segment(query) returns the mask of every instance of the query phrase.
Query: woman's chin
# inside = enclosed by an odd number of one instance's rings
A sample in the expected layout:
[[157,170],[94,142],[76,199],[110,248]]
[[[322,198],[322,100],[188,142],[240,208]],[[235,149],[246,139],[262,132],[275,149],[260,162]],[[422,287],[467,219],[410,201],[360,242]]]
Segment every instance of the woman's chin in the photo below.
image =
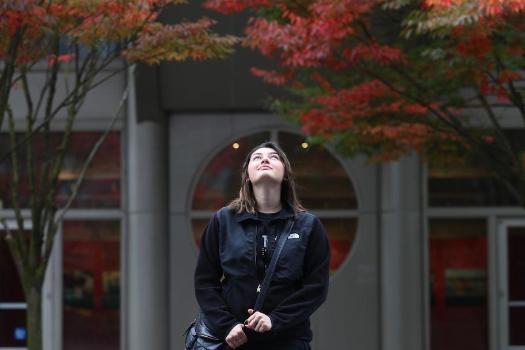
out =
[[256,186],[265,185],[280,186],[282,182],[282,178],[277,177],[272,174],[266,174],[262,173],[264,174],[260,174],[257,178],[252,181],[252,185]]

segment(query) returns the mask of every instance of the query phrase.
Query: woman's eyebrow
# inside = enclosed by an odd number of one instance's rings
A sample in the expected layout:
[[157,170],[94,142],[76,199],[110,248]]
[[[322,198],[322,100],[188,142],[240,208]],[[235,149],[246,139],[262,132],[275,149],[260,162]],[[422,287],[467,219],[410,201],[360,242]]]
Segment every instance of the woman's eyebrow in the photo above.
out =
[[[255,155],[262,155],[262,153],[260,152],[255,152],[250,156],[253,157]],[[274,151],[275,152],[269,152],[268,155],[278,155],[278,153]]]

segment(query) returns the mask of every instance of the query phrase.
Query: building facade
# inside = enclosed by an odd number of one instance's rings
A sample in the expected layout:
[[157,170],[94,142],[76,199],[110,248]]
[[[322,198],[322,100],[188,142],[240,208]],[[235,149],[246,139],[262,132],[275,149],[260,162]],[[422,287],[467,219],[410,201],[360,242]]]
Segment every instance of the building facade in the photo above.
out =
[[[296,172],[300,196],[305,206],[320,217],[330,238],[332,253],[331,276],[328,300],[311,318],[314,332],[313,349],[419,350],[472,349],[500,350],[525,349],[525,253],[525,211],[516,205],[490,177],[475,169],[428,169],[415,155],[382,164],[369,163],[364,157],[346,158],[339,155],[329,146],[310,145],[298,127],[267,111],[264,99],[272,92],[248,73],[250,65],[266,64],[251,53],[242,51],[227,60],[218,62],[168,64],[157,67],[140,67],[135,78],[123,73],[90,95],[75,127],[71,151],[62,173],[58,201],[65,199],[90,146],[106,128],[128,82],[132,88],[127,111],[98,154],[75,205],[66,216],[57,239],[46,282],[44,306],[45,350],[81,350],[85,349],[122,350],[162,350],[182,348],[182,334],[198,309],[193,293],[193,273],[198,252],[198,240],[209,217],[237,194],[242,158],[251,147],[265,140],[277,141],[286,151]],[[4,241],[0,243],[0,350],[25,348],[25,302]],[[3,162],[0,167],[2,214],[14,228],[16,224],[9,202],[9,163]],[[520,124],[510,116],[506,118],[507,128],[519,138],[524,135]],[[60,120],[53,126],[58,134],[63,126]],[[234,18],[224,26],[241,26]],[[7,149],[7,141],[0,139],[0,149]],[[24,214],[30,230],[29,211]]]

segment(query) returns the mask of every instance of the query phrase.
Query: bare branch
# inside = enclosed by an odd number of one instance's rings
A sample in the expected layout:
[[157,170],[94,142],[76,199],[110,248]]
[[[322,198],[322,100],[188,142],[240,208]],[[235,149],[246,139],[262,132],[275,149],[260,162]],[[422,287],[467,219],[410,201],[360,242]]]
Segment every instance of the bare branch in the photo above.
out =
[[504,133],[502,128],[494,113],[485,96],[479,91],[478,97],[489,118],[498,138],[505,148],[507,154],[512,160],[515,165],[521,161],[517,157],[517,152],[513,149],[511,144],[509,142],[507,137]]
[[[49,220],[46,232],[47,236],[46,237],[44,253],[44,262],[47,263],[51,253],[56,232],[56,228],[63,220],[65,215],[78,195],[78,191],[85,177],[87,171],[92,161],[109,133],[113,130],[114,126],[120,115],[123,108],[124,104],[128,97],[129,93],[129,84],[124,91],[118,106],[113,116],[113,117],[105,131],[96,142],[87,158],[77,179],[73,186],[73,190],[66,203],[60,211],[60,213],[55,220]],[[130,69],[132,74],[134,74],[135,66],[131,66]]]
[[17,30],[13,37],[10,41],[8,50],[4,60],[4,71],[0,79],[0,130],[2,127],[4,118],[6,111],[8,114],[8,103],[11,90],[11,81],[13,76],[15,72],[16,61],[18,49],[21,42],[26,29],[24,27]]
[[[59,105],[55,107],[51,114],[44,119],[37,127],[33,129],[31,136],[36,133],[40,131],[54,119],[62,109],[69,106],[75,102],[74,95],[72,91],[71,93],[64,98]],[[121,73],[125,69],[123,68],[114,71],[107,76],[96,82],[90,85],[89,90],[90,91],[102,84],[116,75]],[[114,56],[111,60],[105,62],[97,68],[96,72],[91,72],[93,73],[88,75],[91,76],[82,80],[79,84],[86,84],[90,80],[92,76],[95,76],[106,68],[115,58]],[[11,156],[12,149],[3,155],[0,159],[0,163],[6,159]],[[16,144],[15,147],[19,147],[25,143],[28,138],[26,137]]]
[[89,64],[82,65],[81,72],[77,71],[75,75],[75,86],[69,95],[74,96],[73,103],[68,106],[68,117],[61,144],[58,150],[58,157],[56,157],[54,165],[48,180],[45,185],[48,191],[45,197],[43,212],[43,226],[47,221],[47,231],[51,230],[49,222],[52,222],[55,211],[55,195],[58,183],[59,173],[62,167],[63,161],[66,151],[67,146],[71,137],[71,131],[79,109],[83,103],[87,94],[92,88],[92,81],[99,72],[97,68],[97,55],[93,55],[90,60]]
[[[48,120],[48,116],[52,113],[54,99],[56,94],[56,89],[59,67],[58,61],[57,63],[51,65],[51,75],[50,79],[48,83],[49,87],[49,92],[47,96],[46,106],[45,111],[45,120]],[[59,48],[59,38],[57,35],[54,39],[55,43],[54,44],[54,48],[53,52],[57,55]]]
[[[21,207],[20,199],[19,194],[20,182],[19,175],[19,167],[18,152],[16,151],[11,154],[12,170],[12,182],[11,187],[12,203],[15,213],[15,217],[18,227],[23,227],[23,220],[20,207]],[[9,136],[11,145],[16,143],[16,135],[14,121],[14,117],[11,109],[8,105],[7,109],[9,126]],[[25,245],[21,244],[19,248],[22,254],[27,252]]]
[[[113,128],[115,123],[120,115],[121,111],[123,108],[124,104],[128,97],[129,91],[129,83],[123,94],[117,109],[113,116],[113,117],[105,131],[97,141],[95,145],[92,149],[86,160],[74,186],[73,187],[73,191],[69,198],[67,202],[61,210],[59,217],[55,221],[57,224],[61,222],[64,216],[69,209],[75,198],[78,193],[78,190],[93,159],[96,153],[102,144],[109,133]],[[135,68],[136,67],[132,66],[131,65],[130,69],[133,75]]]
[[[26,271],[28,271],[27,266],[27,262],[24,247],[23,236],[23,231],[20,227],[13,231],[9,227],[6,219],[1,217],[0,221],[3,226],[3,228],[6,232],[5,239],[19,275],[21,278],[22,285],[25,290],[28,285],[27,280],[28,282]],[[4,239],[1,237],[0,235],[0,239]]]
[[[519,110],[524,123],[525,123],[525,103],[522,94],[518,92],[512,80],[509,80],[507,84],[510,94],[509,98],[518,109]],[[494,51],[493,54],[498,66],[502,71],[507,69],[503,61],[500,57],[497,52]],[[501,83],[491,74],[489,74],[492,81],[502,87]]]

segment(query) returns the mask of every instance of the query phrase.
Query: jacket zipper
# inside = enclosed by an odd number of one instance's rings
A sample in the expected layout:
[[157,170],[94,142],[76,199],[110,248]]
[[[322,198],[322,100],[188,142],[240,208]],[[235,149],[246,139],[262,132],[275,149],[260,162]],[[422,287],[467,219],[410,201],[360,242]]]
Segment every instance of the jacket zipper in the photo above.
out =
[[256,291],[258,294],[260,291],[260,284],[258,280],[258,276],[257,257],[257,252],[258,232],[259,224],[260,223],[256,222],[255,232],[254,247],[253,252],[254,250],[254,268],[255,266],[254,272],[255,270],[255,275],[258,285]]

